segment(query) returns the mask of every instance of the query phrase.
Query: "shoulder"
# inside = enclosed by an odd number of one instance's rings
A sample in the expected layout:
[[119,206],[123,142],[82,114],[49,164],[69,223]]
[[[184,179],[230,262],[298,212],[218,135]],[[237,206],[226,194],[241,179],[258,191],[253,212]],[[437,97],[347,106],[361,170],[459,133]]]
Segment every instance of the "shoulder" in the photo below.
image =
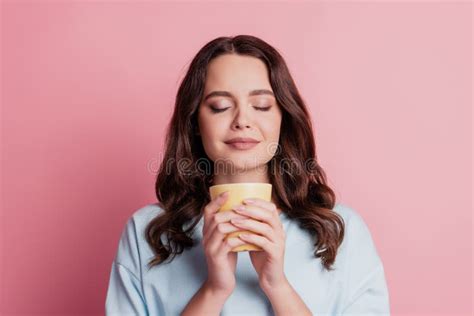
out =
[[343,218],[345,222],[347,222],[354,218],[360,218],[360,216],[358,212],[354,209],[346,204],[342,203],[336,203],[333,209],[334,213],[335,212]]
[[137,224],[145,224],[145,225],[151,220],[157,216],[164,212],[164,210],[162,207],[161,203],[157,202],[157,203],[148,204],[141,207],[135,211],[134,211],[129,220],[130,221],[132,221]]
[[145,232],[146,228],[151,221],[158,216],[164,212],[164,210],[161,204],[159,202],[145,205],[134,211],[127,221],[126,226],[129,233],[133,233],[134,237],[139,245],[145,245]]
[[129,217],[125,224],[120,238],[119,247],[117,252],[116,259],[118,262],[127,264],[131,260],[138,261],[140,256],[152,251],[148,248],[145,236],[145,230],[149,222],[164,211],[163,210],[159,203],[153,203],[141,207],[133,212]]
[[163,213],[164,211],[160,203],[151,203],[153,204],[148,204],[141,207],[135,210],[128,218],[125,225],[124,233],[127,233],[128,235],[133,234],[136,239],[141,239],[143,232],[145,228],[151,220]]
[[355,209],[345,204],[338,203],[333,210],[343,218],[344,222],[344,237],[342,243],[338,252],[346,259],[351,258],[352,262],[355,264],[354,260],[355,256],[364,262],[362,264],[377,265],[382,264],[377,249],[368,225],[360,213]]
[[361,214],[355,209],[351,207],[346,204],[341,203],[337,203],[332,210],[337,213],[343,219],[345,227],[345,233],[350,236],[352,235],[356,235],[361,233],[370,234],[368,226],[365,221]]
[[333,209],[344,218],[345,224],[345,228],[344,239],[337,252],[337,260],[338,264],[342,269],[342,276],[344,280],[345,296],[345,300],[343,314],[351,314],[365,310],[370,306],[374,313],[388,315],[389,311],[388,290],[385,277],[385,272],[383,262],[375,242],[367,224],[361,215],[354,209],[346,205],[339,204]]

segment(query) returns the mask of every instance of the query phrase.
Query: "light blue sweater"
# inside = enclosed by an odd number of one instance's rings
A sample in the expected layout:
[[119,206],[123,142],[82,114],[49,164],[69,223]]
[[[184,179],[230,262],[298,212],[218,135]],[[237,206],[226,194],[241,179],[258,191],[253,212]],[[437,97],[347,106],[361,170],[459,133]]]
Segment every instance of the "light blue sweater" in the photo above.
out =
[[[339,249],[334,266],[335,270],[329,272],[323,268],[320,258],[316,259],[313,254],[313,243],[311,235],[302,229],[282,211],[280,215],[286,234],[284,270],[287,279],[314,315],[389,315],[389,296],[383,266],[368,228],[360,215],[348,206],[336,204],[334,211],[341,215],[345,222],[345,237]],[[207,278],[207,266],[201,242],[203,218],[195,228],[194,237],[198,239],[199,245],[176,256],[172,262],[155,266],[149,270],[146,265],[154,255],[144,237],[144,229],[149,221],[163,211],[158,204],[149,204],[138,210],[131,216],[125,226],[118,244],[118,249],[112,264],[108,289],[105,303],[106,315],[143,315],[166,316],[179,315]],[[274,315],[270,302],[258,285],[258,278],[247,252],[240,252],[238,256],[236,272],[237,286],[222,308],[221,315]]]

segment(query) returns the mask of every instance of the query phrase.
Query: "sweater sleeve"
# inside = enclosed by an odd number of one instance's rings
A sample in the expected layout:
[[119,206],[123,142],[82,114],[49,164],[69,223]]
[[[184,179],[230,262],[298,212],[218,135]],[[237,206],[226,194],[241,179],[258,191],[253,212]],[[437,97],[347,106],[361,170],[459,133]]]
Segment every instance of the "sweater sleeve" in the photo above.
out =
[[120,239],[117,252],[112,264],[105,305],[106,316],[144,315],[148,315],[147,307],[142,288],[141,279],[141,268],[140,249],[138,245],[137,232],[137,226],[134,218],[132,216],[128,221],[123,230]]
[[342,310],[342,314],[350,316],[362,315],[366,316],[371,315],[390,315],[389,298],[388,288],[386,282],[383,264],[379,256],[370,232],[367,226],[359,214],[355,213],[349,220],[347,231],[348,245],[347,276],[348,295]]
[[107,316],[117,316],[148,315],[146,305],[141,290],[140,280],[134,275],[124,266],[114,260],[112,266],[107,294],[105,307]]

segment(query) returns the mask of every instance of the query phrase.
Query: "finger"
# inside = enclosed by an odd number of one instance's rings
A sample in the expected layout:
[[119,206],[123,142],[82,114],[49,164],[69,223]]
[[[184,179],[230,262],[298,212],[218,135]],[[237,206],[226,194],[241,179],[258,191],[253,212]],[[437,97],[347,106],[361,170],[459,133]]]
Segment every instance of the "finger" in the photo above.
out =
[[[219,229],[220,233],[226,234],[240,230],[237,227],[231,223],[229,218],[229,220],[224,221],[220,222],[215,222],[215,221],[210,225],[214,225],[211,227],[204,233],[203,238],[207,240],[208,237],[212,235],[215,229]],[[242,216],[238,217],[235,218],[246,218]],[[235,216],[240,216],[236,214],[235,214]]]
[[209,224],[208,229],[204,231],[203,236],[203,238],[206,238],[206,236],[210,235],[217,225],[221,223],[230,222],[231,219],[236,218],[247,218],[247,216],[241,215],[232,210],[228,210],[230,211],[224,211],[214,214],[214,220],[211,220]]
[[239,235],[239,238],[248,243],[252,244],[261,248],[273,258],[277,258],[278,256],[276,251],[277,249],[275,244],[270,241],[266,238],[262,236],[254,234],[248,234],[244,233]]
[[[210,232],[204,237],[203,238],[202,242],[208,249],[211,253],[215,253],[219,248],[221,244],[227,236],[226,236],[231,228],[231,227],[228,226],[234,226],[228,222],[226,223],[220,223],[216,226],[214,230]],[[239,231],[238,227],[237,229],[234,225],[235,229],[234,231]]]
[[222,242],[221,246],[218,250],[219,253],[226,254],[230,252],[233,248],[246,244],[246,242],[241,239],[237,237],[233,237],[231,238],[227,238]]
[[270,211],[269,210],[256,205],[240,205],[233,208],[235,212],[241,215],[250,217],[252,218],[266,223],[275,229],[282,229],[282,224],[280,218]]
[[226,200],[228,199],[229,193],[230,192],[226,191],[217,196],[217,197],[209,202],[204,209],[204,221],[203,230],[204,232],[205,228],[214,214],[218,211],[221,206],[225,204]]
[[209,248],[208,253],[213,259],[222,258],[226,258],[228,253],[234,248],[238,246],[240,246],[246,244],[246,242],[241,239],[237,237],[234,237],[230,238],[225,238],[221,240],[220,241],[217,245],[213,245],[213,246]]
[[208,232],[203,238],[202,242],[205,246],[205,250],[212,255],[216,254],[223,241],[225,237],[225,234],[221,233],[219,230],[219,226],[215,226],[217,227],[211,231]]
[[229,194],[229,191],[225,191],[217,196],[217,197],[211,200],[207,205],[205,209],[205,212],[209,214],[209,213],[213,213],[217,212],[219,208],[223,205],[228,198]]
[[244,199],[243,202],[244,204],[249,205],[253,205],[261,207],[277,214],[278,214],[277,208],[275,204],[271,202],[258,198],[250,198],[248,199]]
[[266,223],[258,221],[253,219],[248,218],[246,219],[232,219],[231,222],[234,225],[240,228],[251,231],[251,232],[262,235],[264,237],[273,242],[277,242],[278,239],[274,230],[271,226]]

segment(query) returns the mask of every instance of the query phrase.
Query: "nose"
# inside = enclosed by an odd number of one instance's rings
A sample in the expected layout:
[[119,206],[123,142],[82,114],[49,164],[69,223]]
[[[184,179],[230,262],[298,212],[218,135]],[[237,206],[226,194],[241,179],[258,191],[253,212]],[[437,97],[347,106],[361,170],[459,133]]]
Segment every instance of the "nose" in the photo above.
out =
[[233,124],[233,128],[236,129],[240,129],[251,128],[251,124],[250,119],[249,119],[245,109],[240,108],[237,113],[234,119]]
[[248,124],[246,124],[237,123],[233,126],[237,129],[248,128],[252,127]]

